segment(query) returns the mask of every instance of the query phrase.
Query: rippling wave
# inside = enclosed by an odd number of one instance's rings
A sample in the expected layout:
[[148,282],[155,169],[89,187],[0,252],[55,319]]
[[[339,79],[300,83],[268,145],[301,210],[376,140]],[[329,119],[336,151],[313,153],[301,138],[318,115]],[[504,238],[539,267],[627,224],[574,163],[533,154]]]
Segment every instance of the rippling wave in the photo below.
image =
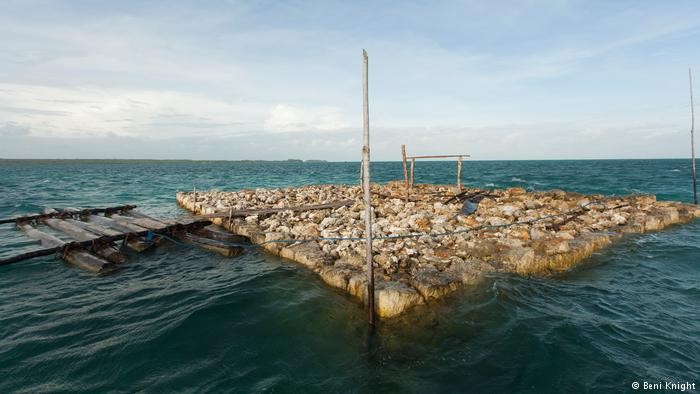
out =
[[[50,256],[0,268],[0,392],[52,392],[291,391],[534,392],[627,391],[632,381],[697,380],[700,361],[700,221],[658,233],[631,236],[591,257],[584,266],[555,278],[526,278],[510,275],[491,275],[477,285],[394,320],[382,322],[374,334],[368,334],[365,311],[346,295],[326,286],[302,267],[254,250],[230,260],[198,250],[169,245],[131,258],[123,270],[102,278],[67,266]],[[322,163],[130,162],[117,163],[5,162],[0,169],[0,216],[4,217],[41,210],[45,206],[102,206],[135,202],[151,215],[176,216],[185,213],[175,206],[176,190],[269,187],[316,183],[357,181],[358,163]],[[465,184],[484,187],[522,186],[522,179],[535,186],[605,194],[654,193],[663,199],[691,200],[686,161],[661,160],[655,161],[513,162],[465,162]],[[416,166],[417,182],[453,183],[454,163],[426,162]],[[8,226],[0,226],[3,257],[37,247]],[[379,182],[402,177],[400,163],[376,163],[372,173]]]

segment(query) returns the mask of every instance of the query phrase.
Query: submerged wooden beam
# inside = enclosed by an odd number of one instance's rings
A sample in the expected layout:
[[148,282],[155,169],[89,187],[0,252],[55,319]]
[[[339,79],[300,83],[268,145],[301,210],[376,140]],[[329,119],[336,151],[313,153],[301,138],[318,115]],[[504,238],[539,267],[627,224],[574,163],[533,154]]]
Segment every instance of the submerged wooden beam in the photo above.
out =
[[244,247],[231,245],[226,243],[198,236],[190,233],[187,233],[180,238],[201,248],[215,252],[226,257],[233,257],[241,255],[244,251]]
[[250,243],[250,239],[246,237],[228,232],[214,225],[204,227],[196,232],[197,234],[205,237],[211,239],[229,242],[236,243]]
[[[17,225],[28,237],[38,241],[44,246],[48,248],[41,250],[24,253],[7,259],[0,260],[0,266],[36,257],[49,255],[61,250],[67,243],[54,236],[45,233],[35,228],[28,223],[22,223]],[[96,256],[79,247],[67,249],[60,258],[73,265],[86,270],[97,273],[102,273],[113,270],[115,266],[114,264]]]

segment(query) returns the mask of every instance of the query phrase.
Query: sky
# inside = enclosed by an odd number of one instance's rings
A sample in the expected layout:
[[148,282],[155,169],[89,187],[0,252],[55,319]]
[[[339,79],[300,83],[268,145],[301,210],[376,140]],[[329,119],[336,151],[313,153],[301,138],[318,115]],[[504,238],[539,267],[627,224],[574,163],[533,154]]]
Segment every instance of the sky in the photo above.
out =
[[249,159],[284,160],[288,158],[357,161],[362,155],[362,48],[369,52],[369,86],[372,160],[400,160],[401,144],[405,144],[408,154],[470,154],[473,160],[646,158],[690,157],[690,118],[688,67],[696,69],[696,109],[700,100],[700,3],[696,1],[472,1],[402,2],[264,1],[69,1],[1,0],[0,5],[0,158],[196,159],[236,160]]

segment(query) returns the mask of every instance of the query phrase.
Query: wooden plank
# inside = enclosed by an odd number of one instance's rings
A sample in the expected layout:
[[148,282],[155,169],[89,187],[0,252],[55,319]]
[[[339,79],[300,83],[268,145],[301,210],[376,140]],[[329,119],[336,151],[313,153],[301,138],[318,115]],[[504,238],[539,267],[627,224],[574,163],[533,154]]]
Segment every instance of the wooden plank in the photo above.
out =
[[124,221],[120,221],[114,220],[110,218],[97,215],[90,215],[84,218],[90,223],[96,223],[119,231],[123,233],[140,232],[149,230],[143,227],[132,224]]
[[[17,226],[30,238],[41,242],[42,246],[50,248],[26,253],[8,259],[0,260],[0,265],[5,265],[35,257],[43,256],[53,254],[60,250],[66,243],[55,236],[47,234],[35,228],[27,223],[22,223]],[[103,273],[114,270],[117,267],[112,263],[91,254],[83,249],[77,248],[72,248],[61,256],[63,260],[77,267],[96,273]],[[46,250],[52,251],[46,254]]]
[[124,222],[142,227],[147,229],[154,230],[162,230],[170,225],[150,219],[144,218],[134,218],[136,217],[118,215],[114,214],[109,217],[120,223]]
[[[100,225],[96,223],[92,223],[71,219],[65,219],[65,221],[76,226],[80,227],[97,234],[110,236],[117,235],[123,233],[121,231]],[[150,248],[154,243],[145,242],[139,239],[134,239],[126,241],[126,246],[133,250],[137,252],[142,252]]]
[[[67,235],[77,241],[85,241],[96,240],[100,238],[100,235],[89,232],[75,225],[64,220],[51,218],[53,219],[45,219],[43,222],[50,227]],[[98,255],[114,263],[122,263],[126,261],[125,257],[118,249],[118,248],[110,244],[96,243],[93,251]]]
[[285,211],[291,211],[298,212],[314,210],[330,209],[353,205],[352,204],[356,201],[352,200],[346,200],[324,204],[291,207],[271,208],[240,210],[227,211],[195,216],[198,218],[216,218],[237,217],[242,217],[256,215],[263,215],[277,213]]
[[[99,239],[101,235],[86,230],[62,219],[48,218],[41,221],[53,229],[63,233],[77,241],[87,241]],[[93,249],[96,254],[114,263],[122,263],[126,261],[126,257],[121,253],[117,247],[108,243],[98,242],[94,245]],[[44,213],[52,213],[56,210],[48,209]]]
[[408,156],[409,159],[425,159],[444,158],[453,158],[466,157],[470,157],[470,155],[462,154],[464,155],[434,155],[414,156]]

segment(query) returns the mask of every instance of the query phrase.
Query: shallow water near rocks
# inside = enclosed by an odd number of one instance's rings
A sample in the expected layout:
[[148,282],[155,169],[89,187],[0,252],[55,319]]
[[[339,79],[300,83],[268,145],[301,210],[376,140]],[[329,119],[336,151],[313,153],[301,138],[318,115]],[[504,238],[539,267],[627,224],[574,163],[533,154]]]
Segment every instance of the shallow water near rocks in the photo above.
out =
[[[594,255],[584,266],[554,278],[526,278],[502,275],[490,276],[478,285],[399,318],[381,323],[373,336],[368,334],[365,311],[353,299],[327,286],[302,266],[255,251],[231,260],[199,250],[170,245],[131,258],[124,270],[102,278],[70,267],[50,256],[0,268],[0,392],[193,391],[310,391],[314,392],[441,391],[531,392],[630,391],[632,381],[698,381],[700,368],[700,220],[657,233],[630,236]],[[186,213],[175,205],[175,191],[290,186],[317,183],[356,183],[359,163],[187,162],[84,162],[0,161],[0,218],[38,211],[44,207],[101,206],[136,203],[143,212],[159,216],[178,216]],[[533,190],[559,189],[606,194],[655,193],[659,199],[692,201],[688,160],[617,160],[613,161],[535,161],[465,162],[464,184],[477,187],[523,187]],[[454,183],[455,163],[418,162],[415,181],[430,183]],[[0,258],[37,247],[9,225],[2,225]],[[373,180],[386,181],[402,177],[401,163],[380,162],[373,165]]]

